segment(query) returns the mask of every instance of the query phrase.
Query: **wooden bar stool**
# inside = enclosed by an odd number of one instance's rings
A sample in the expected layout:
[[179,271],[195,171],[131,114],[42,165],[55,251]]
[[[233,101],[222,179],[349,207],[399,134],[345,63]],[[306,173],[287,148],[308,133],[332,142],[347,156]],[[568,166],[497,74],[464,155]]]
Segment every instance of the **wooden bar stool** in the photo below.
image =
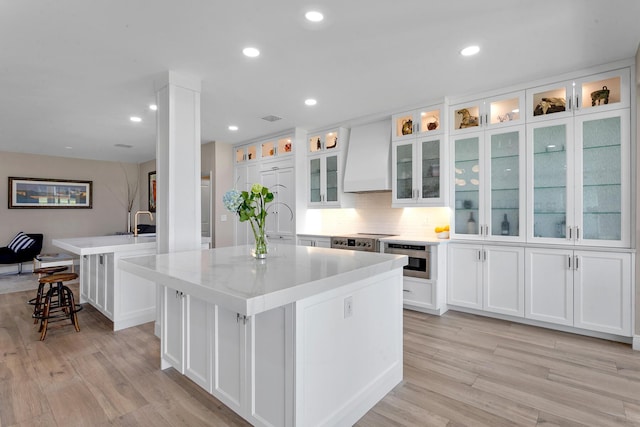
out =
[[68,318],[78,333],[80,329],[76,313],[82,309],[81,305],[76,306],[72,291],[62,283],[79,278],[76,273],[59,273],[41,277],[38,281],[42,284],[49,284],[50,288],[42,301],[34,306],[34,318],[41,320],[39,332],[41,332],[40,340],[45,340],[49,322],[61,321]]
[[[34,324],[38,323],[38,319],[37,315],[39,315],[43,300],[44,296],[46,295],[44,291],[45,283],[39,280],[39,284],[36,296],[28,301],[28,304],[34,305],[33,318],[34,316]],[[50,275],[68,270],[66,266],[55,266],[53,267],[46,267],[33,270],[33,274],[38,274],[38,279],[40,279],[45,275]],[[51,288],[53,284],[49,283],[49,291]]]

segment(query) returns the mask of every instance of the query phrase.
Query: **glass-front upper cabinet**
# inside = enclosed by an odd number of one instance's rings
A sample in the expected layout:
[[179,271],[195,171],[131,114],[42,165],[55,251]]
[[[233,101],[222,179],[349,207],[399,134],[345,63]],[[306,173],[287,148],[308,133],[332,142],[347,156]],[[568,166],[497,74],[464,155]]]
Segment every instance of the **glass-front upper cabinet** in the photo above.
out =
[[525,91],[520,91],[512,93],[484,99],[460,103],[455,105],[450,108],[450,115],[451,129],[452,133],[456,133],[473,132],[482,129],[505,126],[520,124],[524,122],[524,116],[523,112]]
[[630,103],[629,86],[630,72],[629,68],[621,69],[534,88],[527,90],[527,105],[529,113],[529,121],[535,121],[566,117],[576,115],[629,107]]
[[340,135],[338,130],[333,130],[335,131],[326,132],[310,135],[308,137],[308,145],[310,153],[314,153],[332,150],[336,150],[340,149]]
[[268,159],[276,157],[281,157],[290,154],[292,151],[292,137],[286,136],[266,141],[261,143],[261,159]]
[[339,167],[340,156],[337,152],[336,154],[309,157],[308,163],[309,179],[309,192],[308,205],[311,207],[328,207],[339,206],[341,189],[340,184],[341,173]]
[[529,236],[532,241],[547,243],[561,243],[573,245],[628,247],[630,242],[630,152],[629,109],[622,109],[532,124],[529,128],[529,151],[531,157],[529,174],[533,187],[529,197]]
[[430,135],[443,132],[442,121],[442,105],[441,104],[397,114],[392,116],[392,140],[397,141],[408,140],[429,134]]
[[392,145],[392,207],[420,206],[446,206],[446,202],[443,179],[447,175],[444,169],[446,165],[444,154],[443,135],[435,135],[431,138],[425,137],[410,142],[394,141]]
[[236,163],[243,163],[249,161],[258,160],[258,149],[256,144],[251,144],[249,145],[240,146],[235,148],[235,154],[234,158]]
[[492,129],[487,131],[456,137],[453,144],[454,154],[454,233],[457,238],[517,241],[524,240],[525,206],[525,187],[524,125]]

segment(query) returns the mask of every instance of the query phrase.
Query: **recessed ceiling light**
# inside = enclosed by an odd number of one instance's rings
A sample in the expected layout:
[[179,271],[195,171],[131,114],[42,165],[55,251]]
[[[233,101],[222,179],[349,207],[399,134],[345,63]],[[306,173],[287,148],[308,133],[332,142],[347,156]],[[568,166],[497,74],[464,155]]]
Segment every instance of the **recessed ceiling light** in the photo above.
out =
[[236,131],[240,128],[237,127],[239,126],[232,125],[228,126],[228,129],[231,131]]
[[142,121],[142,119],[140,117],[132,116],[130,117],[130,121],[135,122],[137,123]]
[[256,57],[260,55],[260,51],[256,48],[252,47],[248,47],[243,49],[243,54],[248,57]]
[[124,148],[131,148],[134,146],[127,144],[117,143],[119,144],[114,144],[115,147]]
[[314,99],[308,98],[310,99],[307,99],[303,102],[308,106],[313,106],[317,104],[317,101]]
[[63,148],[67,149],[71,149],[74,147],[70,146],[66,146]]
[[475,45],[471,46],[466,47],[460,51],[460,54],[464,56],[471,56],[477,54],[480,50],[479,46]]
[[321,22],[324,18],[323,14],[321,12],[315,11],[310,11],[305,14],[305,18],[309,21],[314,22]]
[[149,109],[153,111],[157,111],[158,108],[156,104],[150,104],[149,107]]

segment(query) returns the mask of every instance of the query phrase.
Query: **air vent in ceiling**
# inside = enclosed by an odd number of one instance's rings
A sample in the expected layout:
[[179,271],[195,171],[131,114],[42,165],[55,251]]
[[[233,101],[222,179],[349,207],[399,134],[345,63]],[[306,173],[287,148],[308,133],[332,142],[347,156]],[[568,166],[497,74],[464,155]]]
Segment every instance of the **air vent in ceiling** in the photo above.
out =
[[126,144],[119,144],[121,143],[113,145],[116,147],[123,148],[131,148],[134,146]]
[[283,119],[280,117],[272,115],[269,115],[262,118],[262,119],[269,122],[273,122]]

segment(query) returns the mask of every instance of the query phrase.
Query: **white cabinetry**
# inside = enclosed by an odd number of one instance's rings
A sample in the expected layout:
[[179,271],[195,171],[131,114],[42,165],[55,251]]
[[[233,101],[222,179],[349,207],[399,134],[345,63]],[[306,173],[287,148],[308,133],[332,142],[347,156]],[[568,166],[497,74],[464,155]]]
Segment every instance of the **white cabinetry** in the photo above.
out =
[[454,169],[452,174],[453,184],[453,195],[455,202],[451,231],[454,238],[483,240],[524,241],[525,199],[525,129],[521,124],[454,136],[452,143]]
[[523,112],[524,104],[524,90],[483,99],[472,100],[461,102],[451,106],[450,111],[451,134],[456,134],[474,132],[481,130],[506,126],[510,126],[524,123],[524,116]]
[[331,238],[327,236],[311,235],[298,235],[297,238],[298,238],[297,243],[300,246],[320,247],[331,248]]
[[348,132],[344,127],[326,132],[312,133],[308,136],[309,155],[307,162],[307,177],[308,181],[307,202],[309,208],[322,208],[349,207],[353,200],[353,195],[343,193],[343,181],[346,151]]
[[184,374],[206,390],[211,392],[211,320],[212,306],[200,300],[168,287],[162,287],[164,294],[164,301],[165,306],[162,329],[162,362],[167,362],[179,372]]
[[[426,247],[429,252],[430,270],[430,275],[428,279],[403,276],[403,302],[404,308],[420,311],[436,315],[440,315],[447,311],[446,300],[447,266],[447,244],[429,244]],[[413,244],[422,244],[420,241]]]
[[631,306],[632,302],[631,279],[631,254],[625,253],[586,251],[565,249],[548,249],[526,248],[526,318],[624,336],[631,336]]
[[456,306],[471,308],[496,313],[520,317],[524,317],[524,281],[525,277],[524,260],[524,249],[519,247],[457,244],[449,244],[448,304]]
[[542,121],[528,125],[528,174],[532,189],[528,196],[528,239],[533,242],[614,247],[630,247],[630,146],[629,109],[622,109],[582,115],[576,117]]
[[421,206],[445,206],[447,202],[446,180],[447,162],[445,138],[442,123],[442,104],[393,116],[392,143],[392,207]]
[[280,307],[249,318],[215,304],[209,303],[163,285],[164,299],[164,312],[162,330],[162,369],[172,367],[188,377],[233,410],[255,425],[266,426],[277,426],[292,425],[293,407],[289,404],[293,391],[293,360],[289,355],[293,353],[292,307]]
[[583,114],[589,114],[594,112],[625,108],[630,106],[630,69],[626,67],[620,69],[558,82],[529,89],[526,94],[527,100],[527,122],[546,120],[550,118],[560,118]]
[[[247,162],[240,164],[236,164],[234,171],[234,187],[239,191],[250,191],[251,184],[259,182],[260,178],[259,171],[259,164],[256,160],[255,162]],[[254,244],[254,238],[248,221],[240,222],[237,218],[233,218],[233,225],[235,228],[235,244],[237,245]]]
[[290,162],[278,162],[263,165],[263,169],[260,173],[260,178],[263,186],[267,186],[274,195],[274,201],[268,205],[265,229],[268,238],[270,242],[288,243],[293,244],[295,235],[295,217],[293,209],[295,208],[294,168]]

